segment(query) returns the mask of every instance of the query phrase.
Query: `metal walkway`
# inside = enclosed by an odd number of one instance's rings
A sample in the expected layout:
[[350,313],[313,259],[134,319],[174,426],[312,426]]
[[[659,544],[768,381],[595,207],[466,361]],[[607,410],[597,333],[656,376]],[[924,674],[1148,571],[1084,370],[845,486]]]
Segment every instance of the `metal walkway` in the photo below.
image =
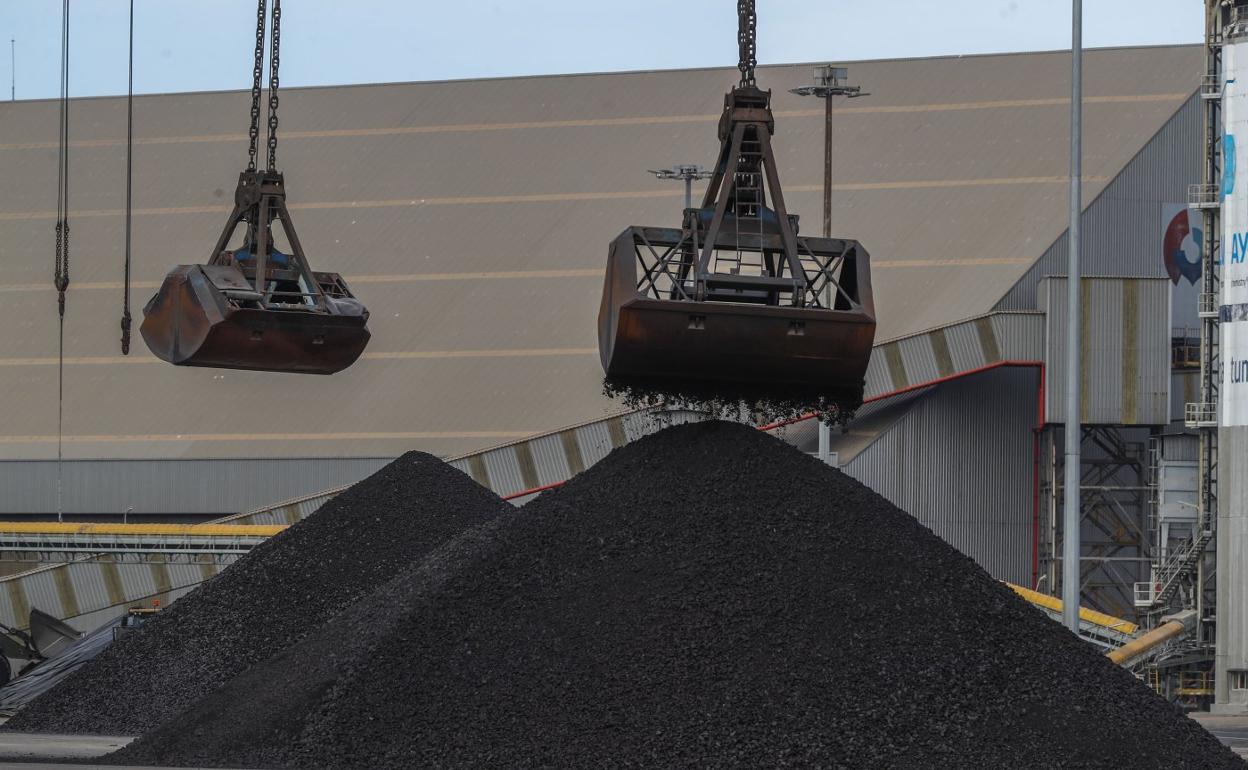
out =
[[283,530],[284,526],[258,525],[110,524],[86,524],[31,522],[0,522],[0,551],[35,554],[48,561],[58,558],[70,561],[82,558],[81,554],[115,554],[143,561],[154,554],[183,555],[241,554]]

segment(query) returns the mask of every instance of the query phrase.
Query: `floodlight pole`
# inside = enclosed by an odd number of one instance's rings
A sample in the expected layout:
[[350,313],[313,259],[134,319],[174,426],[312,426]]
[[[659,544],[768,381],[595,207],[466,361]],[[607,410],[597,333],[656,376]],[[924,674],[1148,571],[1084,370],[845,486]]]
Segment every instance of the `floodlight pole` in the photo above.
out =
[[693,207],[692,185],[695,180],[709,179],[713,173],[704,170],[700,165],[692,164],[679,164],[667,169],[648,171],[659,179],[671,180],[680,179],[684,181],[685,189],[685,209],[687,210]]
[[15,38],[11,38],[10,42],[11,46],[11,101],[15,101]]
[[1079,609],[1081,590],[1081,371],[1081,306],[1080,235],[1082,164],[1082,0],[1073,0],[1071,127],[1070,132],[1070,204],[1067,326],[1064,486],[1063,580],[1062,584],[1063,622],[1074,634],[1079,632]]
[[799,96],[815,96],[824,100],[825,106],[824,167],[824,188],[823,235],[826,239],[831,237],[832,196],[832,177],[834,98],[841,95],[856,98],[871,95],[862,92],[860,87],[847,85],[847,68],[824,65],[814,69],[815,85],[791,89],[790,92]]
[[[825,108],[823,200],[823,237],[832,238],[832,219],[834,111],[834,100],[837,95],[855,98],[871,95],[862,92],[861,87],[847,85],[847,68],[824,65],[814,69],[814,85],[790,89],[791,93],[800,96],[814,96],[823,99]],[[823,421],[819,422],[819,460],[831,464],[831,426]]]

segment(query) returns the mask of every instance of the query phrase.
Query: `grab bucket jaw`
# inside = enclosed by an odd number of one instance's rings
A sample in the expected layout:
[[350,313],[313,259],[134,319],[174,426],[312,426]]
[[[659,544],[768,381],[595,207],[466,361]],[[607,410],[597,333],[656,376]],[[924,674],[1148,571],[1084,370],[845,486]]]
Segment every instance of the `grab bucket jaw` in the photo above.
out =
[[[756,384],[762,388],[817,393],[853,408],[860,404],[876,326],[870,283],[869,257],[856,241],[799,237],[799,251],[808,269],[796,289],[794,280],[734,275],[711,277],[706,284],[724,287],[707,299],[697,300],[692,262],[685,257],[690,232],[672,229],[630,227],[611,244],[599,321],[601,363],[609,379],[623,381],[709,381]],[[799,304],[793,301],[793,292],[805,293]]]
[[147,303],[140,331],[147,345],[158,358],[177,365],[312,374],[333,374],[350,366],[360,357],[370,338],[366,310],[351,297],[339,275],[331,273],[313,273],[321,286],[333,286],[340,297],[328,300],[329,312],[294,307],[275,309],[262,307],[257,293],[238,269],[221,265],[179,265],[167,275],[158,293]]

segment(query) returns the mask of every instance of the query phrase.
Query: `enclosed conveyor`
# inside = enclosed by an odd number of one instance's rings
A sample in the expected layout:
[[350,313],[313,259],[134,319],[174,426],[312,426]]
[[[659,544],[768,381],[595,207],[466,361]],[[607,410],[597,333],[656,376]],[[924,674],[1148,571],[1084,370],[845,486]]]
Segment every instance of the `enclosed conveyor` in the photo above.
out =
[[725,383],[816,395],[850,410],[860,405],[876,327],[868,254],[858,241],[800,236],[797,217],[787,211],[771,142],[775,129],[770,93],[758,89],[754,78],[756,22],[753,0],[740,0],[739,5],[742,81],[727,95],[719,126],[720,154],[701,207],[686,209],[681,229],[629,227],[611,244],[599,317],[600,358],[609,380],[641,383],[686,382]]

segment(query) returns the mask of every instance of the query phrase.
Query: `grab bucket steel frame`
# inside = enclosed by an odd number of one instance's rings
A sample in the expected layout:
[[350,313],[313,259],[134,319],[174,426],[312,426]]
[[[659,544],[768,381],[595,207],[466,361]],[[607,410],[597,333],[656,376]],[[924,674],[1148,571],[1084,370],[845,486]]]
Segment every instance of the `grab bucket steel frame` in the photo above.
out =
[[869,256],[857,240],[799,237],[798,218],[787,213],[771,144],[774,123],[769,94],[752,85],[740,85],[727,94],[718,132],[721,143],[720,157],[700,208],[685,210],[683,228],[629,227],[611,244],[599,318],[599,342],[602,365],[610,380],[651,382],[688,380],[751,384],[824,397],[851,411],[860,405],[876,329]]
[[[315,272],[310,268],[286,206],[283,174],[272,171],[244,171],[240,176],[233,209],[207,265],[178,265],[168,274],[159,291],[145,307],[141,333],[154,355],[175,365],[314,374],[335,374],[358,360],[369,340],[368,313],[355,299],[345,281],[337,273]],[[279,221],[290,243],[289,267],[280,269],[268,266],[270,222]],[[226,248],[240,224],[249,227],[246,242],[255,258],[253,263],[243,267]],[[299,291],[274,290],[278,282],[300,286]]]

